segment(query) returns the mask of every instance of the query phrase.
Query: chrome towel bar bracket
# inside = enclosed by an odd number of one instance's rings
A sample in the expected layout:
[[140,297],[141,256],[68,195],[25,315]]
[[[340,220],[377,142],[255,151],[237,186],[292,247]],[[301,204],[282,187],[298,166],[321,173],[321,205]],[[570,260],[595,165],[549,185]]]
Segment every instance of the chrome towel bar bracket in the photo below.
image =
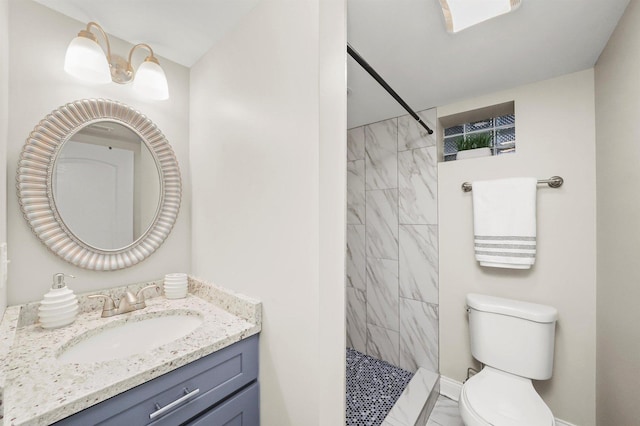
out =
[[[558,188],[562,186],[564,182],[563,178],[559,176],[553,176],[548,179],[542,179],[537,181],[537,184],[546,184],[552,188]],[[472,191],[472,184],[469,182],[465,182],[461,184],[461,188],[464,192],[468,192]]]

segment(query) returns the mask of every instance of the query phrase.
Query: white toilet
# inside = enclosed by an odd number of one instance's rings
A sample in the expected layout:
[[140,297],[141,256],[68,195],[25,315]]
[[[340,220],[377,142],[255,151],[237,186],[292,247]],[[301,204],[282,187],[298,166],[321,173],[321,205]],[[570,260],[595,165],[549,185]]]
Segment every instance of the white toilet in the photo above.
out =
[[465,426],[555,426],[555,421],[552,412],[535,390],[530,380],[546,380],[552,376],[555,328],[558,313],[556,309],[548,306],[477,294],[468,294],[466,299],[469,319],[471,354],[479,361],[485,365],[482,371],[472,377],[463,385],[459,401],[460,413]]

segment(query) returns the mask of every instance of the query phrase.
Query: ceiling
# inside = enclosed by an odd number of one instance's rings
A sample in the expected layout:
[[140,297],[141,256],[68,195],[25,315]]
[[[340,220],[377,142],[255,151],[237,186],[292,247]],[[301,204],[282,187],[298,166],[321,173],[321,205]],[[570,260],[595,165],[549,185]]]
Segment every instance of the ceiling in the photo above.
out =
[[[417,111],[463,99],[557,76],[593,67],[630,0],[522,0],[521,6],[513,12],[454,34],[446,33],[439,0],[348,0],[348,42],[389,84],[413,109]],[[348,128],[400,115],[407,114],[353,59],[348,58]]]
[[[416,111],[447,104],[458,100],[590,68],[594,64],[630,0],[522,0],[522,5],[515,11],[455,34],[446,33],[439,0],[348,0],[348,41]],[[35,0],[40,3],[83,22],[97,21],[111,34],[133,43],[148,42],[159,55],[189,67],[196,61],[253,9],[259,0]],[[348,128],[405,114],[404,110],[353,60],[348,58]]]

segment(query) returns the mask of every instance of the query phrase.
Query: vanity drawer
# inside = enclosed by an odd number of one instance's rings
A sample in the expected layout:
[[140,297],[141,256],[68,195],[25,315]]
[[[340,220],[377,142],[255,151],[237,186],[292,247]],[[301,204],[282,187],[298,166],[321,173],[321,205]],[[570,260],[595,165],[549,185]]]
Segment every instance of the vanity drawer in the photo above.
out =
[[[64,426],[111,425],[115,426],[132,425],[174,426],[188,421],[221,401],[238,390],[257,379],[258,371],[258,335],[255,335],[154,379],[77,413],[60,421],[55,425]],[[170,407],[158,413],[158,407],[165,407]]]
[[239,392],[228,400],[192,421],[185,426],[259,426],[259,386],[257,381]]

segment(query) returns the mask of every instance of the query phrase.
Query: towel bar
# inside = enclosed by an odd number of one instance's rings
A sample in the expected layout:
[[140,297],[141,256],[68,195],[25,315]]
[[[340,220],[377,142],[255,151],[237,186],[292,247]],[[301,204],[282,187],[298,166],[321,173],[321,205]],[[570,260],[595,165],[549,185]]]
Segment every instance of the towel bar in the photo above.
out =
[[[554,188],[558,188],[563,185],[564,181],[562,177],[558,176],[553,176],[548,179],[537,180],[537,184],[548,184],[549,187]],[[469,182],[465,182],[460,186],[464,192],[468,192],[472,191],[472,184]]]

